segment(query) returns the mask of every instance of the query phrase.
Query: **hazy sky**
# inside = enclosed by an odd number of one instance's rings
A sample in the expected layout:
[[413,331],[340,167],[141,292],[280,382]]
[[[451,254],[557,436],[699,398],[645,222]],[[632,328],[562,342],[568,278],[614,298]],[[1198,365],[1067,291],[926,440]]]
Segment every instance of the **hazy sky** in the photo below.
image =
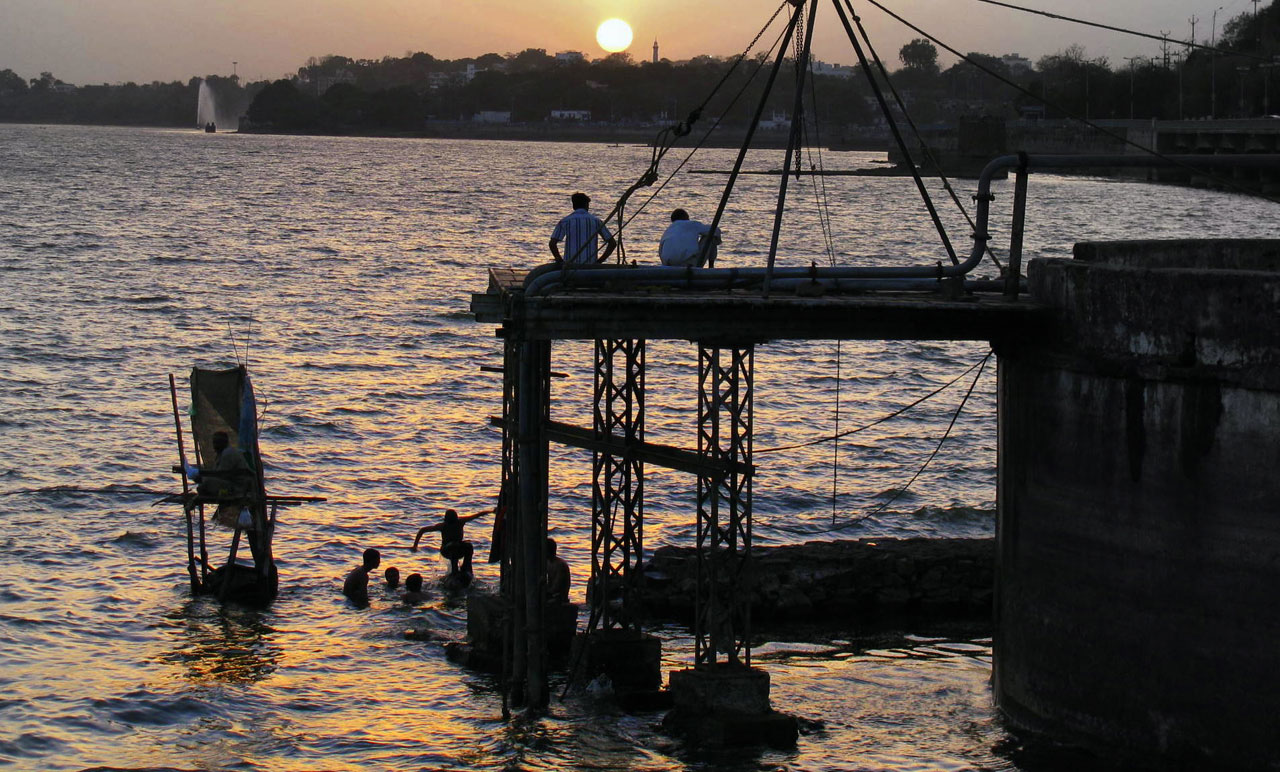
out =
[[[273,0],[0,0],[0,65],[30,79],[45,70],[72,84],[184,80],[193,75],[230,74],[235,60],[242,78],[275,78],[295,71],[308,57],[334,53],[360,59],[422,50],[443,59],[543,48],[549,52],[579,50],[594,58],[602,55],[593,34],[600,21],[615,16],[629,21],[636,33],[631,55],[647,60],[656,36],[664,58],[681,59],[702,53],[738,54],[778,4],[773,0]],[[998,54],[1017,52],[1034,59],[1078,41],[1093,56],[1108,56],[1115,65],[1125,56],[1158,54],[1160,43],[1011,11],[970,0],[880,0],[887,6],[958,49]],[[1198,16],[1196,38],[1208,41],[1212,14],[1217,7],[1218,30],[1226,20],[1255,7],[1247,0],[1151,0],[1013,0],[1016,4],[1159,34],[1163,29],[1179,39],[1190,36],[1188,18]],[[820,0],[814,55],[828,62],[851,63],[855,58],[830,3]],[[883,58],[895,60],[898,47],[915,35],[863,0],[853,0]]]

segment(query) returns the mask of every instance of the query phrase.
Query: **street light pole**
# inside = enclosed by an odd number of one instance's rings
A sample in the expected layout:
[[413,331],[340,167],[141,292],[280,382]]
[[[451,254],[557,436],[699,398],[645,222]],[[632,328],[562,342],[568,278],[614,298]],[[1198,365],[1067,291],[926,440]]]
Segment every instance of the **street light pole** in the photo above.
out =
[[1211,100],[1210,119],[1216,118],[1216,15],[1218,11],[1223,10],[1226,6],[1220,6],[1212,13],[1211,38]]
[[1089,61],[1085,60],[1083,64],[1084,68],[1084,95],[1085,99],[1084,112],[1084,116],[1086,121],[1090,119],[1090,100],[1089,77]]
[[1246,100],[1246,94],[1247,74],[1250,69],[1248,66],[1237,66],[1237,70],[1240,74],[1240,117],[1247,117]]
[[1184,55],[1183,59],[1177,62],[1178,70],[1178,116],[1179,120],[1185,119],[1184,106],[1184,88],[1183,84],[1186,56]]
[[1278,64],[1275,62],[1258,65],[1264,70],[1264,89],[1263,112],[1263,116],[1267,116],[1271,114],[1269,102],[1269,85],[1271,77],[1271,72]]
[[1130,113],[1129,117],[1132,121],[1135,117],[1135,110],[1134,99],[1135,83],[1136,63],[1144,57],[1135,56],[1133,57],[1124,57],[1125,60],[1129,62],[1130,76],[1130,97],[1129,101]]

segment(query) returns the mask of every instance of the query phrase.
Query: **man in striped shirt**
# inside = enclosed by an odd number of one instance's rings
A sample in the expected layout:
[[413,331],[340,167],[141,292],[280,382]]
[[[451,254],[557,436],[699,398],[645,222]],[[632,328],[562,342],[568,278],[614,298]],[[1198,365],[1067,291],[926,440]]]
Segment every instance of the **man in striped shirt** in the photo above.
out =
[[[560,220],[550,238],[549,247],[557,263],[580,264],[593,264],[605,261],[617,246],[611,233],[600,219],[589,212],[590,197],[580,192],[572,195],[571,202],[574,209],[573,213]],[[599,254],[599,238],[604,238],[606,245],[603,254]],[[565,241],[565,249],[563,257],[559,249],[559,241]]]

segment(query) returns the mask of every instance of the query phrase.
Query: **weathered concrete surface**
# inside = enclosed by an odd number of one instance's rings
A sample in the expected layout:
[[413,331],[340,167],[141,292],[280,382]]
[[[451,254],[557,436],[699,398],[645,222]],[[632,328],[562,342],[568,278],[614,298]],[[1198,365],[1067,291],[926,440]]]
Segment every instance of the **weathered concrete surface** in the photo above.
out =
[[655,636],[627,629],[595,630],[576,637],[574,661],[581,661],[580,672],[575,675],[585,683],[603,674],[609,678],[615,694],[622,695],[629,693],[658,690],[661,685],[661,641]]
[[[472,592],[467,596],[467,642],[446,642],[446,655],[451,661],[476,670],[498,673],[502,670],[504,640],[508,609],[505,601],[499,594]],[[575,638],[579,608],[575,603],[548,604],[546,611],[546,636],[549,654],[553,661],[562,661],[570,654]],[[417,640],[435,640],[433,635],[411,630],[405,637]]]
[[[859,539],[753,549],[753,577],[749,594],[755,622],[804,621],[838,622],[875,617],[920,614],[970,615],[991,618],[994,588],[994,542],[990,539]],[[656,550],[646,567],[642,599],[645,613],[651,617],[692,620],[696,583],[696,553],[694,548],[665,547]]]
[[1280,676],[1275,645],[1280,636],[1280,304],[1280,242],[1181,242],[1078,245],[1075,260],[1032,261],[1030,289],[1036,303],[1056,309],[1058,332],[1042,345],[1012,344],[999,347],[1000,462],[994,691],[1012,724],[1124,750],[1148,761],[1275,768],[1280,762],[1275,720],[1280,713]]
[[726,746],[748,746],[765,745],[782,748],[794,746],[798,736],[798,724],[795,718],[773,710],[770,703],[770,679],[767,671],[738,664],[721,663],[673,671],[670,676],[670,689],[675,704],[662,721],[663,730],[696,744]]

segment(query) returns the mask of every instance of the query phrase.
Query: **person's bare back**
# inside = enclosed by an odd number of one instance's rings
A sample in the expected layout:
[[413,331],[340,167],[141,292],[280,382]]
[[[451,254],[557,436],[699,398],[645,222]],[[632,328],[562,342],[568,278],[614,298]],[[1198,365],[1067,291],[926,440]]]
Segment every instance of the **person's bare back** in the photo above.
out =
[[352,570],[345,578],[342,593],[358,605],[368,605],[369,600],[368,591],[369,573],[377,568],[380,563],[380,553],[375,549],[366,549],[363,554],[363,561],[362,565]]

